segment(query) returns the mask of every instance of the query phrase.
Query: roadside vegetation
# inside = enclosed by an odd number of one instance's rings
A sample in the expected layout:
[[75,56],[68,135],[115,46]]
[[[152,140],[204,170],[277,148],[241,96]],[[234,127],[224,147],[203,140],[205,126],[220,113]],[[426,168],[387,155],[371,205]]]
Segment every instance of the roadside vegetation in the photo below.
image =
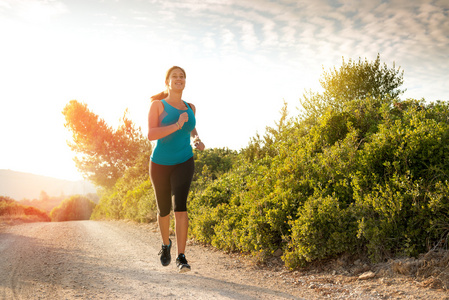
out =
[[0,196],[0,221],[8,223],[11,222],[49,222],[50,218],[46,212],[31,206],[23,205],[16,201],[8,197],[4,196]]
[[[42,190],[38,198],[32,199],[23,199],[19,201],[20,204],[28,206],[32,206],[49,213],[56,207],[61,204],[61,202],[71,197],[63,194],[59,196],[49,196],[46,192]],[[99,199],[98,194],[90,193],[85,195],[88,198],[94,202],[97,203]]]
[[[47,222],[54,221],[52,222],[79,220],[89,220],[96,204],[90,199],[94,196],[86,196],[74,195],[59,202],[59,205],[53,208],[50,212],[37,208],[33,206],[25,205],[21,201],[19,202],[5,196],[0,196],[0,221],[8,223],[37,222]],[[48,201],[43,203],[48,204]]]
[[50,213],[50,217],[52,221],[60,222],[61,221],[86,220],[90,219],[92,212],[96,204],[87,197],[78,195],[74,195],[69,198],[62,201],[57,207],[53,208]]
[[[275,127],[268,127],[262,136],[256,135],[242,150],[212,149],[195,153],[196,171],[189,202],[190,234],[196,240],[224,250],[246,253],[263,262],[280,251],[285,266],[293,269],[318,261],[345,255],[364,255],[374,263],[397,257],[415,257],[432,250],[447,249],[449,234],[449,131],[449,104],[443,101],[428,102],[423,99],[402,99],[403,72],[398,68],[382,64],[379,55],[374,61],[360,60],[343,61],[341,66],[324,72],[320,80],[323,92],[307,91],[300,100],[301,108],[296,114],[290,114],[285,103]],[[92,217],[96,219],[131,219],[140,222],[154,221],[156,209],[154,195],[148,176],[148,162],[152,145],[125,115],[118,129],[113,129],[81,103],[73,99],[65,107],[66,126],[73,134],[72,150],[77,154],[77,168],[101,189],[100,201],[93,211]]]

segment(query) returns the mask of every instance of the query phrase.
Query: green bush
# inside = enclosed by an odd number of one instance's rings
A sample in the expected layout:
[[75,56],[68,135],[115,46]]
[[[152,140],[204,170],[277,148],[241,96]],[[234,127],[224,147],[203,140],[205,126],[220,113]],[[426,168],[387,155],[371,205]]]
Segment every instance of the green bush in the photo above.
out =
[[341,253],[364,253],[376,261],[397,255],[415,256],[428,250],[444,240],[449,231],[447,190],[448,186],[449,152],[448,104],[440,102],[429,104],[413,100],[400,101],[387,98],[370,99],[349,101],[339,110],[328,110],[305,131],[303,123],[312,124],[310,120],[298,120],[266,144],[260,139],[256,140],[257,146],[242,151],[233,168],[193,193],[191,201],[191,234],[197,239],[222,249],[251,253],[262,260],[279,248],[284,250],[284,260],[287,266],[293,268],[314,260],[332,257]]
[[344,252],[352,252],[357,245],[356,234],[357,233],[356,220],[351,206],[343,210],[340,206],[340,202],[336,197],[328,196],[324,197],[316,196],[312,196],[306,202],[304,206],[300,211],[297,219],[292,222],[291,242],[288,249],[284,254],[283,259],[288,267],[294,267],[314,260],[328,258]]
[[89,220],[93,210],[96,204],[86,197],[78,195],[75,195],[61,202],[59,206],[55,207],[50,213],[51,220],[58,222],[62,221],[83,220]]
[[224,148],[212,148],[210,149],[206,149],[203,151],[195,151],[195,168],[194,181],[196,181],[200,178],[206,178],[211,180],[215,180],[219,176],[225,173],[230,170],[238,153],[235,151]]
[[123,215],[125,219],[134,220],[140,222],[147,222],[156,220],[156,214],[157,210],[156,203],[153,190],[150,181],[146,180],[138,186],[131,190],[127,191],[126,195],[123,197],[122,202]]
[[95,208],[92,215],[92,219],[127,219],[139,222],[148,222],[156,219],[156,203],[153,189],[148,174],[148,161],[144,161],[150,157],[142,155],[141,161],[135,167],[127,169],[124,174],[115,184],[112,188],[103,190],[98,204]]

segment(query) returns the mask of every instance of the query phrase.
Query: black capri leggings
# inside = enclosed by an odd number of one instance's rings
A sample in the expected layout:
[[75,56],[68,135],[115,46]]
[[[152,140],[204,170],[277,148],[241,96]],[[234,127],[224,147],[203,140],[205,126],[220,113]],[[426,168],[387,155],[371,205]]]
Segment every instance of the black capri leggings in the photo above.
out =
[[187,199],[194,172],[194,160],[193,157],[183,163],[175,165],[161,165],[150,161],[150,176],[156,198],[159,216],[163,217],[169,215],[173,201],[174,211],[177,212],[187,211]]

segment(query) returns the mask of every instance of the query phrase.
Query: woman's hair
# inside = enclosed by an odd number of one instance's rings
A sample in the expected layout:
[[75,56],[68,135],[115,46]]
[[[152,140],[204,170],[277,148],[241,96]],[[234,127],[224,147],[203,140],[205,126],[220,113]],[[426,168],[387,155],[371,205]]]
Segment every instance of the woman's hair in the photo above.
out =
[[[165,99],[168,95],[168,89],[166,89],[166,90],[162,92],[152,96],[150,99],[152,100],[150,101],[160,100]],[[178,66],[174,66],[167,70],[165,78],[165,83],[168,81],[171,73],[174,69],[179,69],[183,72],[184,76],[185,79],[186,77],[186,73],[184,69]]]

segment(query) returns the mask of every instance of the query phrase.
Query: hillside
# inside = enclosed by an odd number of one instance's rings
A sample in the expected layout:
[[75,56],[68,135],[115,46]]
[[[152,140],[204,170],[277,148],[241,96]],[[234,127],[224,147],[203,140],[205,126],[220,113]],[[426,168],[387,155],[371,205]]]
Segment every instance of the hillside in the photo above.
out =
[[81,194],[82,195],[90,193],[96,193],[95,187],[90,183],[86,181],[74,181],[64,180],[38,175],[2,169],[0,172],[0,195],[10,197],[16,200],[29,199],[38,199],[42,190],[48,195],[53,196]]

